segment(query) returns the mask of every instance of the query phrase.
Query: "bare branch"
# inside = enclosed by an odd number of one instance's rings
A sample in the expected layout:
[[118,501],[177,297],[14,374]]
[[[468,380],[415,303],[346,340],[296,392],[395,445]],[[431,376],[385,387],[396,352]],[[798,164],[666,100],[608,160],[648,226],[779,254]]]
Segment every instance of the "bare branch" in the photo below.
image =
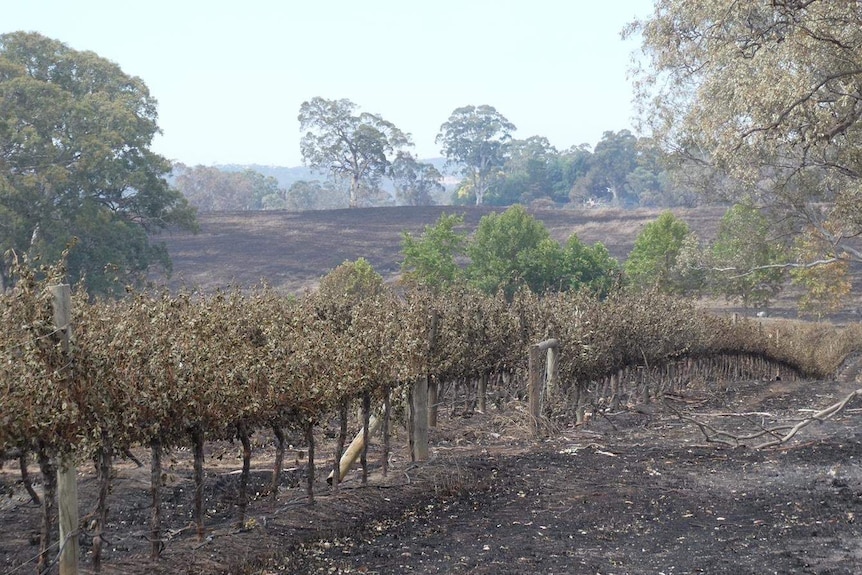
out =
[[783,436],[772,441],[756,445],[755,448],[762,449],[776,446],[785,443],[797,434],[800,430],[814,422],[823,422],[835,416],[844,410],[851,400],[862,395],[862,387],[852,392],[840,401],[804,419],[795,425]]
[[[837,262],[840,258],[828,258],[805,263],[796,263],[792,262],[776,264],[768,264],[754,267],[748,270],[730,277],[734,279],[748,276],[759,271],[770,269],[808,269]],[[722,268],[716,267],[711,267],[707,271],[722,272],[733,272],[740,271],[738,267],[726,267]]]

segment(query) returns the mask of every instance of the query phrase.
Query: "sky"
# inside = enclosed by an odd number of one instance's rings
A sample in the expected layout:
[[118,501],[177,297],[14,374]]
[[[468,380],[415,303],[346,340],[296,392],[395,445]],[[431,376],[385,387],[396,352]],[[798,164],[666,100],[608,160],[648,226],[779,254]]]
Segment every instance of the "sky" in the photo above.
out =
[[0,33],[31,30],[61,41],[73,49],[91,51],[118,64],[125,73],[140,77],[158,102],[160,135],[156,136],[151,149],[169,159],[189,165],[244,164],[301,166],[298,114],[301,103],[316,97],[352,100],[361,112],[376,113],[413,137],[413,154],[425,159],[441,156],[435,137],[456,107],[491,105],[517,127],[512,137],[546,136],[558,150],[585,143],[594,146],[605,131],[636,130],[628,70],[639,43],[621,40],[620,31],[630,20],[651,14],[652,0],[242,0],[149,0],[143,3],[120,0],[3,0]]

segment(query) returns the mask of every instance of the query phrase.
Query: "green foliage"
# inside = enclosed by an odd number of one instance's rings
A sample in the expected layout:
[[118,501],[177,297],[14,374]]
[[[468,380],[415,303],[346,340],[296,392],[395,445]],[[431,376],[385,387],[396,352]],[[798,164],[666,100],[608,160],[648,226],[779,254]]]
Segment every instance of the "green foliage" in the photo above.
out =
[[426,286],[436,289],[453,284],[463,275],[456,259],[465,254],[467,234],[455,230],[465,222],[463,216],[442,214],[434,226],[426,226],[422,236],[417,238],[407,232],[403,233],[402,248],[404,259],[401,266],[403,281]]
[[109,289],[109,278],[116,276],[122,284],[142,282],[151,263],[168,264],[164,250],[151,244],[148,235],[173,224],[195,229],[194,211],[179,192],[170,189],[164,177],[170,170],[169,162],[149,150],[154,135],[158,133],[156,103],[141,80],[124,74],[117,65],[91,52],[78,52],[61,43],[35,33],[17,32],[0,36],[0,251],[12,250],[54,260],[75,235],[81,250],[69,259],[69,273],[74,282],[86,275],[97,290]]
[[590,157],[588,170],[572,189],[574,199],[592,198],[613,206],[622,206],[635,204],[637,200],[631,196],[626,177],[637,168],[637,138],[626,129],[617,133],[610,131],[604,133],[601,141],[597,143],[593,153]]
[[[737,199],[753,195],[758,205],[768,206],[776,222],[792,222],[797,234],[809,225],[820,234],[821,247],[837,246],[861,260],[854,241],[862,229],[862,156],[859,152],[862,123],[859,94],[862,81],[862,30],[857,2],[791,2],[712,0],[658,0],[649,18],[630,25],[631,35],[641,38],[644,56],[635,71],[635,84],[644,122],[664,149],[678,154],[698,179],[704,180],[704,172],[714,172],[712,194],[726,190]],[[828,231],[843,229],[837,236]]]
[[662,213],[657,220],[646,225],[635,241],[633,249],[625,263],[624,268],[628,281],[638,289],[658,288],[662,291],[673,292],[679,290],[673,281],[673,270],[679,253],[686,237],[690,232],[688,225],[674,216],[670,211]]
[[529,215],[523,206],[516,205],[499,214],[493,213],[483,216],[468,248],[470,262],[466,271],[471,283],[486,293],[495,293],[501,289],[510,299],[518,288],[525,286],[537,293],[543,293],[555,280],[546,276],[548,269],[559,269],[562,256],[560,246],[551,240],[548,232],[541,222]]
[[[853,290],[849,275],[850,259],[848,254],[836,252],[834,245],[825,245],[822,235],[816,230],[809,227],[795,239],[792,252],[800,267],[794,267],[789,271],[793,284],[802,287],[806,292],[799,298],[798,305],[799,313],[821,319],[824,315],[839,311],[843,308],[848,297]],[[830,230],[830,233],[837,235],[836,230]],[[814,261],[818,256],[825,259]]]
[[395,187],[397,199],[405,205],[418,206],[434,205],[433,194],[443,192],[445,188],[441,183],[443,176],[433,165],[419,162],[409,153],[400,152],[392,164],[390,170],[390,176]]
[[773,237],[770,222],[757,207],[748,201],[733,206],[727,211],[720,222],[717,237],[711,248],[712,260],[715,271],[712,275],[711,281],[714,291],[730,300],[739,300],[745,308],[766,306],[780,292],[786,279],[787,252],[784,246]]
[[342,190],[334,189],[317,180],[298,180],[291,185],[285,196],[285,209],[299,211],[346,208],[349,204],[348,194]]
[[248,169],[239,172],[222,170],[214,167],[200,166],[189,167],[182,164],[174,164],[174,170],[176,187],[197,210],[202,211],[285,209],[285,191],[279,188],[277,180],[273,176],[268,177],[254,170]]
[[330,174],[334,177],[347,179],[350,183],[350,207],[359,206],[364,195],[373,195],[378,191],[380,178],[387,174],[393,155],[400,150],[411,145],[410,135],[405,133],[378,115],[365,112],[356,114],[356,105],[348,99],[332,100],[316,97],[301,104],[299,115],[300,130],[306,131],[301,140],[301,151],[304,162],[310,167]]
[[554,186],[554,176],[559,177],[559,172],[554,170],[560,155],[545,137],[534,136],[524,140],[512,140],[508,146],[508,158],[503,169],[504,175],[489,192],[485,203],[496,205],[510,205],[516,203],[528,203],[532,200],[547,197]]
[[458,165],[462,170],[462,174],[469,180],[477,205],[481,204],[494,176],[504,164],[506,159],[508,143],[516,127],[492,106],[484,105],[476,107],[471,105],[455,109],[446,122],[442,125],[435,141],[443,146],[442,152],[451,165]]
[[607,296],[620,281],[621,269],[619,263],[610,254],[603,244],[598,242],[591,247],[582,242],[574,233],[563,248],[563,264],[562,275],[564,283],[560,289],[576,291],[584,289],[601,297]]

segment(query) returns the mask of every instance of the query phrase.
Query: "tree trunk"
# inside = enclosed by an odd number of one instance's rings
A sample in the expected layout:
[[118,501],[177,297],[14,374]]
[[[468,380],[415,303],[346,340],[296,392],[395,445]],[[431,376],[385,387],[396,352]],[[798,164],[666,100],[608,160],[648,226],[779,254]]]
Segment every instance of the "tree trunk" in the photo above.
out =
[[97,521],[93,543],[93,567],[96,572],[100,572],[101,568],[102,548],[104,540],[104,532],[107,521],[108,508],[107,501],[110,490],[110,484],[113,448],[107,431],[103,430],[101,436],[101,444],[97,452],[98,476],[99,493],[96,513]]
[[150,536],[151,548],[150,559],[154,561],[158,559],[164,547],[161,535],[161,498],[162,466],[161,462],[162,448],[161,442],[159,438],[153,438],[150,443],[151,451],[151,493],[152,507],[150,525]]
[[238,505],[239,513],[237,523],[238,528],[244,528],[246,513],[248,502],[248,488],[250,477],[250,460],[252,452],[248,427],[245,422],[239,422],[237,433],[243,448],[243,460],[240,481]]
[[274,501],[277,497],[278,489],[280,485],[284,459],[285,447],[285,437],[282,429],[278,422],[273,421],[272,426],[276,440],[276,452],[271,483],[271,495]]
[[314,493],[313,489],[315,476],[315,471],[314,456],[315,452],[314,437],[314,423],[309,421],[306,425],[306,441],[308,445],[307,478],[307,495],[309,505],[314,505]]
[[29,474],[27,461],[29,453],[26,449],[21,449],[19,455],[19,467],[23,486],[35,504],[41,505],[41,501],[38,495],[32,486],[32,482]]
[[51,563],[49,550],[51,546],[52,527],[55,508],[56,486],[56,468],[47,452],[47,447],[40,440],[37,456],[43,479],[43,490],[40,543],[37,573],[47,573]]
[[362,485],[367,485],[368,479],[367,453],[369,444],[370,434],[370,393],[364,392],[362,399],[362,411],[363,421],[362,425],[363,439],[363,444],[360,459],[362,470],[362,477],[361,481]]
[[203,541],[205,532],[203,499],[204,477],[204,434],[200,426],[196,425],[191,429],[191,435],[194,463],[193,475],[194,479],[194,519],[196,524],[197,530],[198,541]]
[[339,407],[339,432],[336,447],[335,459],[333,465],[333,470],[330,476],[332,478],[331,483],[334,492],[337,492],[342,477],[340,470],[341,462],[347,437],[348,401],[346,397],[341,403]]

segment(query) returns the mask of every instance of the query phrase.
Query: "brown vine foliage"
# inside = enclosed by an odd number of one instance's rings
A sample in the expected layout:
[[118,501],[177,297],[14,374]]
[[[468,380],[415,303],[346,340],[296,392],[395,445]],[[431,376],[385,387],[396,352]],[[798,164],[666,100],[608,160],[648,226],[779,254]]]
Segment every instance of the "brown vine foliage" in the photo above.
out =
[[251,429],[276,424],[300,427],[334,415],[344,401],[354,401],[367,393],[380,400],[384,389],[407,385],[428,374],[442,382],[499,372],[524,373],[529,345],[552,336],[560,341],[559,381],[563,391],[634,365],[656,366],[682,358],[737,353],[766,357],[812,377],[832,373],[849,354],[858,351],[860,326],[837,329],[822,324],[737,322],[703,313],[688,301],[660,294],[615,294],[603,301],[585,293],[567,293],[541,297],[522,291],[509,303],[504,296],[490,297],[463,286],[438,294],[418,289],[397,294],[382,288],[346,293],[335,289],[298,298],[283,296],[266,287],[209,294],[132,293],[120,301],[92,302],[85,293],[75,295],[73,361],[62,353],[55,338],[47,286],[63,277],[61,267],[34,272],[30,266],[20,266],[14,288],[0,297],[0,311],[5,328],[0,336],[0,451],[42,442],[55,452],[69,450],[90,457],[106,434],[116,447],[131,447],[159,439],[166,448],[188,442],[190,429],[202,429],[208,439],[233,437],[240,425]]

